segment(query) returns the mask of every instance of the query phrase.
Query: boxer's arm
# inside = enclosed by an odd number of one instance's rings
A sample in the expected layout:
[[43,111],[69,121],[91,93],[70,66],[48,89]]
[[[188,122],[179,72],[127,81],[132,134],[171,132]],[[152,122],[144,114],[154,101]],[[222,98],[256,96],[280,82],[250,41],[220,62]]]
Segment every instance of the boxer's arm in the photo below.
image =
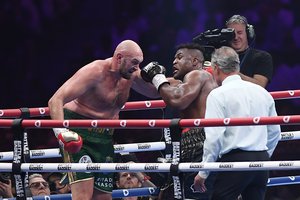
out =
[[199,95],[201,89],[205,80],[203,77],[203,74],[199,71],[195,70],[187,74],[184,79],[182,83],[177,85],[171,84],[172,85],[166,84],[162,85],[159,92],[166,104],[175,108],[182,110],[188,107]]
[[155,99],[160,98],[162,98],[161,97],[157,90],[154,86],[154,85],[150,83],[143,80],[140,74],[141,70],[139,69],[135,72],[136,74],[136,75],[133,82],[132,87],[135,91],[147,97]]
[[96,71],[100,69],[95,69],[96,62],[93,62],[81,68],[58,89],[48,102],[49,112],[50,110],[50,115],[52,119],[62,120],[64,119],[63,112],[63,105],[75,99],[83,94],[91,87],[97,82],[99,82],[101,72]]

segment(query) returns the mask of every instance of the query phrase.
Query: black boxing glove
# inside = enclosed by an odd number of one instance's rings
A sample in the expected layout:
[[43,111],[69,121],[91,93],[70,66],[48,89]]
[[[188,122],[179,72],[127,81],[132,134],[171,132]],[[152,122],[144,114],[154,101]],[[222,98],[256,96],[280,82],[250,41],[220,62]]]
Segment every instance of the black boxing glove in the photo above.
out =
[[158,62],[151,62],[143,68],[142,67],[141,73],[141,77],[142,77],[144,81],[148,82],[152,82],[152,84],[157,88],[155,89],[159,90],[159,88],[162,84],[166,83],[170,84],[168,80],[166,79],[165,75],[165,71],[166,71],[164,67],[158,64]]

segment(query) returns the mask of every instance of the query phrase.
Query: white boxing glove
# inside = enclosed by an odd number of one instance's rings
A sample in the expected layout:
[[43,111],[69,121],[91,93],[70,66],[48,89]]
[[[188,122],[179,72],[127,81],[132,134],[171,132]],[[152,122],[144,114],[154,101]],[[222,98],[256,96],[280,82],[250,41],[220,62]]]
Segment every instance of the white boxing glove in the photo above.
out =
[[58,139],[60,146],[64,148],[66,151],[71,153],[75,153],[79,152],[82,146],[83,142],[81,136],[80,137],[77,133],[65,128],[53,128],[53,130],[57,139]]

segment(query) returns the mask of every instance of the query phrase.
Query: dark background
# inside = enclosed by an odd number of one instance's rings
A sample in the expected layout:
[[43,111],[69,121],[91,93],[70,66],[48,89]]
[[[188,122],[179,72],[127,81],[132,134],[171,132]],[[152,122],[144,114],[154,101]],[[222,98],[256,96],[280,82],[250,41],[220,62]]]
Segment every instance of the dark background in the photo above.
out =
[[[144,61],[141,66],[145,65],[149,62],[155,60],[166,66],[170,75],[174,52],[174,47],[180,43],[191,41],[193,37],[209,29],[222,28],[229,17],[235,14],[240,14],[246,16],[250,24],[254,25],[256,36],[254,47],[269,51],[273,57],[274,65],[274,75],[272,81],[267,87],[268,91],[277,91],[299,89],[300,81],[300,64],[299,60],[300,44],[300,8],[298,0],[251,0],[237,1],[229,0],[225,1],[211,0],[154,0],[150,1],[136,0],[113,0],[107,1],[87,0],[83,1],[69,0],[1,0],[0,5],[0,65],[1,69],[0,78],[0,109],[28,107],[46,107],[49,99],[62,83],[66,81],[74,72],[84,65],[96,59],[104,59],[111,56],[116,45],[124,39],[132,39],[140,45],[144,52]],[[161,139],[161,130],[117,130],[115,136],[117,142],[121,143],[136,142],[157,141]],[[56,139],[49,130],[28,130],[31,149],[57,147]],[[299,141],[280,142],[273,156],[273,160],[299,160]],[[299,185],[268,188],[267,199],[293,199],[300,198]],[[170,116],[168,112],[161,110],[152,110],[148,111],[131,111],[121,112],[120,118],[132,119],[143,118],[158,119]],[[278,115],[296,115],[300,113],[300,103],[298,99],[276,101]],[[10,129],[1,129],[0,151],[12,151],[12,135]],[[141,162],[155,162],[155,157],[160,155],[156,152],[151,154],[143,153],[137,154]],[[299,175],[299,171],[272,171],[271,176]],[[148,99],[132,91],[129,101],[145,100]],[[299,126],[282,126],[282,131],[288,131],[299,130]],[[42,162],[51,162],[51,160],[42,160]]]

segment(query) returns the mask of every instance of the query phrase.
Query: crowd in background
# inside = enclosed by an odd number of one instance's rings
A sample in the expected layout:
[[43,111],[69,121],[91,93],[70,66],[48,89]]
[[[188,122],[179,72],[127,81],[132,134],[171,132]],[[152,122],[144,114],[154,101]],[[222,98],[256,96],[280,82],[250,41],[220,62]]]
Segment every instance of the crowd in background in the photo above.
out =
[[[46,106],[48,100],[63,82],[82,66],[96,59],[102,59],[111,56],[116,44],[125,39],[131,39],[139,43],[144,52],[144,61],[142,65],[154,60],[167,67],[167,74],[171,74],[174,51],[177,44],[184,42],[190,42],[192,38],[207,30],[224,27],[225,21],[234,14],[244,15],[255,28],[256,38],[252,45],[260,49],[266,50],[273,56],[274,66],[274,75],[272,81],[267,87],[268,91],[277,91],[299,89],[300,81],[300,63],[297,54],[300,50],[300,23],[299,2],[295,0],[274,0],[230,1],[207,0],[203,1],[165,0],[144,1],[136,0],[119,1],[115,0],[105,2],[89,0],[84,1],[62,0],[5,0],[0,2],[0,24],[1,28],[0,47],[0,59],[1,73],[0,77],[1,109]],[[116,142],[123,141],[126,136],[128,142],[156,141],[161,139],[161,132],[156,130],[149,130],[143,131],[143,139],[139,130],[119,130],[116,134]],[[274,154],[273,160],[297,160],[300,152],[298,140],[297,141],[280,142]],[[47,130],[30,130],[29,141],[31,149],[58,147],[57,142],[51,131],[45,134],[48,142],[38,140],[36,136]],[[269,199],[295,199],[300,195],[295,186],[283,186],[269,189],[267,194]],[[300,113],[300,103],[298,99],[276,101],[278,115],[296,115]],[[167,116],[163,110],[152,110],[147,112],[142,111],[121,113],[121,118],[161,118]],[[1,151],[12,150],[12,137],[10,130],[1,129],[1,133],[4,139],[0,141]],[[298,171],[273,171],[271,176],[296,175]],[[133,92],[129,101],[142,100],[146,98]],[[282,131],[288,131],[297,130],[298,126],[282,126]],[[148,162],[147,158],[146,153],[140,153],[141,162]]]

